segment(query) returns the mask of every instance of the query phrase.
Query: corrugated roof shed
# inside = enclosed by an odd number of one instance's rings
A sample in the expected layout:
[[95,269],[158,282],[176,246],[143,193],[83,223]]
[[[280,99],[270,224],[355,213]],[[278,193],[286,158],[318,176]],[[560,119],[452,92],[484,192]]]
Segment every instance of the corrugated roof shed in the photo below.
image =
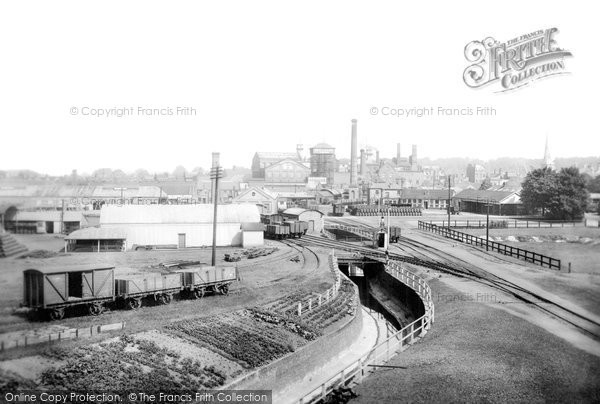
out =
[[67,236],[66,235],[65,240],[125,240],[127,237],[126,231],[124,229],[114,228],[108,228],[90,227],[74,231]]
[[[101,226],[107,224],[164,224],[187,223],[193,224],[202,223],[213,223],[213,204],[196,204],[194,205],[135,205],[113,206],[103,206],[101,210],[100,222]],[[218,212],[217,221],[222,223],[260,222],[260,214],[257,206],[253,204],[232,204],[230,205],[218,205]]]
[[472,201],[479,201],[484,202],[488,200],[493,202],[506,203],[520,203],[519,193],[515,191],[496,191],[486,190],[466,189],[457,194],[454,198]]

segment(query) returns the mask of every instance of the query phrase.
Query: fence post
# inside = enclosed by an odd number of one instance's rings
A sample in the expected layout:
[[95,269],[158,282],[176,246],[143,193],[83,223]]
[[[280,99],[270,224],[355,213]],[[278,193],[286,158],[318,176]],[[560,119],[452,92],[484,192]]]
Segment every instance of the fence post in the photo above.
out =
[[308,303],[308,311],[311,311],[312,309],[312,298],[309,298]]
[[301,316],[302,310],[301,302],[298,302],[298,306],[297,310],[298,316]]
[[568,265],[568,273],[571,273],[571,262],[569,262]]

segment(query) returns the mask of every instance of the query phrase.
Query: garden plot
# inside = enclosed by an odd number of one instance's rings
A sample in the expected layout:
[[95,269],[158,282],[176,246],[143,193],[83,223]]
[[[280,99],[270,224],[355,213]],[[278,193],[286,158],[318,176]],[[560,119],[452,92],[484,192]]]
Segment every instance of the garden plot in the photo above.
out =
[[[292,319],[285,319],[274,314],[270,316],[260,314],[265,312],[257,310],[244,310],[219,316],[213,316],[174,322],[165,327],[166,332],[179,336],[193,343],[207,348],[227,358],[235,361],[247,369],[256,368],[294,351],[298,345],[304,344],[307,340],[316,338],[317,334],[308,327]],[[302,336],[304,341],[297,337]]]

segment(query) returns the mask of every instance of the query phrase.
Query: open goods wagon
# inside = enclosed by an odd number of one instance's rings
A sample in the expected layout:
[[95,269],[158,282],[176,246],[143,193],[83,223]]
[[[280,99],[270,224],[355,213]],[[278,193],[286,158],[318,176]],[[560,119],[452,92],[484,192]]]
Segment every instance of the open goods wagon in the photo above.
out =
[[187,294],[196,298],[202,298],[207,291],[218,292],[225,295],[229,293],[229,287],[232,282],[238,279],[237,267],[225,267],[203,266],[184,268],[186,269],[176,271],[182,275],[182,285]]
[[299,238],[307,232],[308,228],[308,223],[304,221],[283,221],[285,222],[273,223],[266,225],[265,234],[265,238],[276,239],[295,238]]

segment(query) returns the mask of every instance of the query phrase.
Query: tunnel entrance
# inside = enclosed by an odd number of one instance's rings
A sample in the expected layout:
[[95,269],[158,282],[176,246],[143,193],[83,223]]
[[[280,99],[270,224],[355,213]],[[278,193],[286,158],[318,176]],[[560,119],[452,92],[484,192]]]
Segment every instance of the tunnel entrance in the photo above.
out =
[[364,276],[350,276],[349,274],[350,264],[340,264],[339,267],[341,271],[345,274],[358,286],[360,302],[370,313],[382,316],[391,326],[393,331],[399,330],[401,325],[396,316],[383,306],[371,293],[371,285],[372,279],[376,276],[378,272],[383,271],[383,264],[379,263],[364,263],[357,265],[362,271]]
[[[394,330],[399,330],[424,314],[424,306],[418,295],[411,289],[386,272],[383,263],[377,262],[357,262],[353,263],[340,263],[339,268],[344,273],[358,286],[361,304],[370,311],[378,313],[392,326]],[[360,267],[357,269],[350,270],[350,265]],[[351,276],[355,274],[361,274],[362,271],[363,276]]]

